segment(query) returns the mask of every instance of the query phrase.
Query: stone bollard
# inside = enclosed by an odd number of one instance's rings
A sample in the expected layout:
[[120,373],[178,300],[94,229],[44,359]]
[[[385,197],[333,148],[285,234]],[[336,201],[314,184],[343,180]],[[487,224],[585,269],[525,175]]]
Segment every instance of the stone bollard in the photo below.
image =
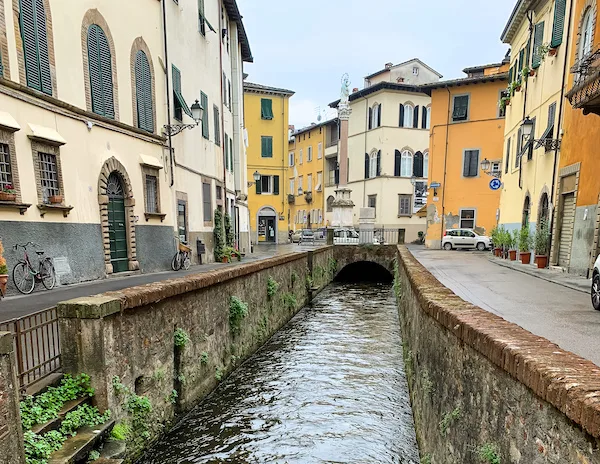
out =
[[13,345],[13,334],[10,332],[0,332],[0,455],[3,464],[24,464],[25,460],[21,422],[19,406],[19,387],[17,379],[16,362]]

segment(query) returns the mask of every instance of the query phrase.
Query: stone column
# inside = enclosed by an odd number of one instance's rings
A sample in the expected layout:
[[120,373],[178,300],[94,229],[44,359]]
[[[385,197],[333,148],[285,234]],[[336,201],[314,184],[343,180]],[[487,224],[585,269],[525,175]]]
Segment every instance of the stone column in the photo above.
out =
[[0,332],[0,458],[4,464],[24,464],[25,460],[21,422],[19,406],[19,385],[17,379],[16,361],[13,346],[13,334],[9,332]]
[[351,199],[351,190],[347,188],[348,178],[348,127],[351,110],[348,103],[341,101],[338,107],[338,115],[340,122],[340,149],[338,154],[339,176],[339,188],[335,191],[336,197],[332,204],[333,208],[333,214],[332,227],[353,227],[353,212],[354,204]]
[[359,228],[359,244],[372,244],[374,237],[375,212],[375,208],[369,207],[360,208]]
[[340,121],[340,148],[338,157],[339,161],[339,184],[341,188],[347,186],[348,180],[348,148],[349,118],[351,113],[351,109],[347,103],[341,103],[338,107],[338,117]]

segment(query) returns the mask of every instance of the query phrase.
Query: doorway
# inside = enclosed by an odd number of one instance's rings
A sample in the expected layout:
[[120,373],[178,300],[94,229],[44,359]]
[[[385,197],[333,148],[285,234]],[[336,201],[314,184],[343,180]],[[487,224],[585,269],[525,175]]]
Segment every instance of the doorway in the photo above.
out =
[[258,242],[276,243],[276,238],[275,227],[276,223],[275,221],[276,217],[270,217],[262,216],[259,218],[258,233]]
[[110,174],[107,183],[108,205],[108,226],[110,250],[110,260],[113,267],[113,273],[128,271],[127,229],[126,224],[125,198],[123,184],[122,180],[116,172]]

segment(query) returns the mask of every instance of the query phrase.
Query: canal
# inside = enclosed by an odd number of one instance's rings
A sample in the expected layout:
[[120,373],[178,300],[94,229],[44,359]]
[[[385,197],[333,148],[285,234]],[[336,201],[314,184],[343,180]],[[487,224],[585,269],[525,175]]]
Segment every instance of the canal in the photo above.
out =
[[419,459],[403,362],[398,315],[391,285],[334,283],[319,295],[310,306],[302,310],[263,347],[240,367],[203,402],[192,411],[140,460],[138,464],[243,463],[418,463]]

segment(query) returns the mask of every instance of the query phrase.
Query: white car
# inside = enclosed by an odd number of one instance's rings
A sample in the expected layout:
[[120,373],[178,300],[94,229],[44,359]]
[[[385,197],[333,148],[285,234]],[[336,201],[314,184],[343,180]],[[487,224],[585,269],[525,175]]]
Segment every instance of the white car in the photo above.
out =
[[479,235],[470,229],[449,229],[445,231],[442,242],[442,246],[445,250],[449,250],[463,248],[474,248],[480,251],[484,251],[487,249],[491,248],[491,238],[487,236]]
[[592,304],[595,310],[600,310],[600,254],[596,260],[594,264],[593,275],[592,279],[591,296]]
[[[334,245],[358,245],[360,242],[360,237],[359,232],[353,229],[334,229]],[[372,243],[377,245],[380,244],[385,244],[383,239],[379,235],[377,232],[373,233],[373,238]]]

